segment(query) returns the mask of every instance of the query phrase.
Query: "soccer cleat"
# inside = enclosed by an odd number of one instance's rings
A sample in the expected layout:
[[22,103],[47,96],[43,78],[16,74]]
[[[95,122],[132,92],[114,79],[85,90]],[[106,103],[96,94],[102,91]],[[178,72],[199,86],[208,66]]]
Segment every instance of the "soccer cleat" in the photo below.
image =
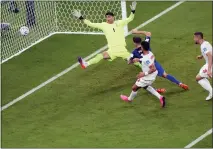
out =
[[161,96],[160,99],[161,107],[164,108],[166,103],[165,101],[165,97],[163,96]]
[[211,98],[212,100],[212,93],[209,93],[208,97],[206,97],[206,101],[210,100]]
[[180,83],[179,86],[185,90],[188,90],[189,88],[186,84]]
[[87,66],[85,61],[80,57],[78,57],[78,61],[80,64],[83,70],[84,69],[87,67]]
[[130,102],[132,101],[128,100],[128,96],[122,95],[120,95],[120,97],[123,101]]
[[160,88],[155,90],[157,91],[157,92],[161,94],[161,93],[165,93],[166,91],[166,89],[164,88]]

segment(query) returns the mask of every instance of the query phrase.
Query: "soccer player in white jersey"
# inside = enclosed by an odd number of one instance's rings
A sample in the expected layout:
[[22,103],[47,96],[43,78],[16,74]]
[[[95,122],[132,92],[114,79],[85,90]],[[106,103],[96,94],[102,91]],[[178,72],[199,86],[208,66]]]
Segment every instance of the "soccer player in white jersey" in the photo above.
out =
[[197,59],[203,59],[204,57],[205,62],[206,62],[200,70],[196,77],[196,81],[206,90],[210,93],[209,94],[206,98],[206,100],[208,100],[212,99],[212,87],[209,81],[208,82],[208,78],[212,78],[212,46],[209,42],[204,40],[203,37],[203,33],[201,32],[195,32],[194,34],[194,38],[195,44],[199,44],[200,45],[201,53],[202,55],[197,56]]
[[142,57],[140,60],[140,61],[142,65],[142,72],[140,72],[138,76],[137,75],[138,79],[136,82],[132,87],[132,91],[129,97],[124,95],[121,95],[120,98],[125,101],[130,102],[136,97],[137,93],[137,92],[140,88],[144,88],[145,89],[158,98],[161,104],[161,107],[165,107],[165,97],[161,95],[151,86],[152,84],[155,80],[157,76],[158,72],[155,66],[155,62],[154,64],[155,58],[152,52],[150,51],[149,50],[149,43],[145,41],[142,41],[141,43],[141,47],[143,51]]

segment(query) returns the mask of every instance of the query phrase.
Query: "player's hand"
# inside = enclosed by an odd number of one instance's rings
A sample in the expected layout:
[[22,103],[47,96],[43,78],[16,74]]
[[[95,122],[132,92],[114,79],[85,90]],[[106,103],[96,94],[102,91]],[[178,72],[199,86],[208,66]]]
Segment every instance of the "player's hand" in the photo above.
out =
[[202,59],[204,57],[202,55],[198,55],[197,58],[198,59]]
[[207,71],[207,75],[211,78],[212,78],[212,72],[211,71]]
[[131,5],[130,6],[131,10],[134,11],[135,11],[137,3],[136,1],[133,1]]
[[140,62],[140,59],[138,58],[134,58],[133,61],[134,63],[139,62]]
[[139,79],[145,76],[145,73],[144,72],[140,72],[137,76],[138,80]]
[[79,18],[82,16],[80,10],[73,10],[72,13],[73,16]]

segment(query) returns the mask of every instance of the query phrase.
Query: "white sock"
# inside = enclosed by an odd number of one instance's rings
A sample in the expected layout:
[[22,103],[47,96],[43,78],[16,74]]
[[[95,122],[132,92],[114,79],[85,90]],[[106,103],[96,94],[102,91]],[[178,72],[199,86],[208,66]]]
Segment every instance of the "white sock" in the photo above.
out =
[[146,90],[148,91],[159,99],[160,99],[161,95],[153,88],[154,87],[148,86]]
[[137,90],[135,93],[133,90],[128,98],[129,101],[130,99],[130,101],[134,99],[136,97],[137,93]]
[[205,78],[202,79],[197,82],[206,90],[210,92],[208,93],[212,93],[212,87],[209,81]]

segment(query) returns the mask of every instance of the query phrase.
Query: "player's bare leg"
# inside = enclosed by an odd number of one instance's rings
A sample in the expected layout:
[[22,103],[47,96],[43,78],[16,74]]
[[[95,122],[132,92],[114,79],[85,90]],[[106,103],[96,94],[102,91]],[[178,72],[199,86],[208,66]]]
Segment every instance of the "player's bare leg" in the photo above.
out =
[[85,60],[84,61],[82,57],[78,57],[78,61],[83,69],[84,69],[90,65],[98,63],[100,60],[105,59],[110,59],[110,57],[108,53],[107,52],[106,50],[105,52],[104,52],[100,54],[98,54],[93,58],[87,62]]
[[110,59],[110,57],[107,51],[105,51],[101,54],[103,54],[103,58],[107,60],[108,59]]
[[199,75],[196,76],[196,81],[206,90],[210,93],[209,94],[206,98],[207,101],[211,99],[212,99],[212,87],[210,83],[207,78],[204,78]]
[[132,87],[132,91],[129,97],[124,95],[120,95],[120,98],[125,101],[129,102],[134,101],[132,100],[136,97],[137,93],[137,91],[142,87],[138,87],[138,86],[134,84]]
[[184,89],[184,90],[188,90],[189,88],[186,84],[182,83],[175,78],[175,77],[171,75],[166,73],[167,72],[164,72],[162,77],[163,77],[176,84],[180,87]]

